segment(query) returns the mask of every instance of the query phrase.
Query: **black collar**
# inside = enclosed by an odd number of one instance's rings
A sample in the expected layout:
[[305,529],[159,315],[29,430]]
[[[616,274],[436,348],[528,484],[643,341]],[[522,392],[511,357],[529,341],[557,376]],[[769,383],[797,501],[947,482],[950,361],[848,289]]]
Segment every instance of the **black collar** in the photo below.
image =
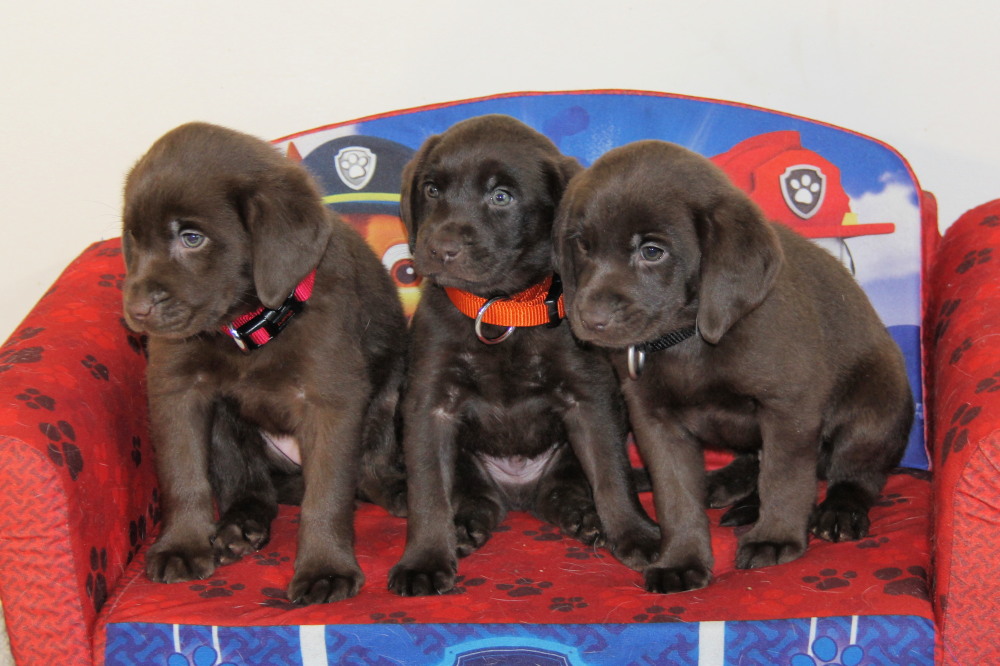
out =
[[647,353],[665,350],[674,346],[693,336],[697,330],[695,326],[690,326],[685,328],[674,330],[656,339],[635,345],[630,345],[627,349],[627,364],[629,377],[634,380],[641,374]]

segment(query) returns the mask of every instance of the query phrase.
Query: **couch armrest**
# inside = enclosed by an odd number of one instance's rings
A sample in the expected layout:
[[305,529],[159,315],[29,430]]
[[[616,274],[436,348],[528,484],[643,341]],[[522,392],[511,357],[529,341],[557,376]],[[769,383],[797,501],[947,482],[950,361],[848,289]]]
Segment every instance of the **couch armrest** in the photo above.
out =
[[927,333],[933,350],[931,364],[935,402],[930,439],[933,445],[935,505],[935,600],[945,663],[986,663],[995,652],[994,619],[1000,612],[1000,561],[995,554],[1000,539],[1000,199],[967,212],[945,233],[935,258],[930,285],[932,297],[928,305]]
[[145,360],[141,340],[125,328],[121,315],[121,286],[124,270],[118,239],[91,245],[70,265],[0,349],[0,589],[12,650],[18,663],[61,664],[91,663],[91,636],[96,616],[157,517],[157,494],[152,454],[146,433]]

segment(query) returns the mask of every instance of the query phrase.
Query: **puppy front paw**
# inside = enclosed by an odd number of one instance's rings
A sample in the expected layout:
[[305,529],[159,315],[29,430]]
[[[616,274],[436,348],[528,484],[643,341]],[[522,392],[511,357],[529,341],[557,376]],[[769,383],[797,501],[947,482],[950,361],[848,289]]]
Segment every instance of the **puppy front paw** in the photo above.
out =
[[585,545],[599,547],[605,545],[606,541],[601,521],[594,505],[591,503],[577,507],[571,506],[564,506],[557,519],[556,524],[564,534],[580,541]]
[[292,579],[287,592],[288,600],[297,605],[309,605],[339,601],[355,596],[360,590],[364,582],[364,575],[358,567],[342,567],[328,566],[316,569],[310,568],[304,571],[298,569]]
[[206,540],[205,544],[172,544],[160,541],[152,546],[146,556],[146,573],[149,579],[155,582],[172,583],[206,579],[212,575],[216,567],[214,554],[210,543]]
[[388,588],[393,592],[402,596],[425,596],[435,594],[444,594],[451,591],[454,587],[457,570],[457,563],[454,559],[446,558],[434,558],[428,557],[426,561],[411,565],[401,562],[392,568],[389,575]]
[[827,541],[834,542],[858,540],[868,535],[870,524],[867,508],[861,508],[849,506],[839,506],[823,502],[814,511],[810,521],[810,529],[813,534]]
[[763,540],[761,541],[748,541],[740,544],[737,550],[736,559],[736,569],[750,569],[783,564],[795,560],[805,552],[805,542],[790,540]]
[[456,554],[459,558],[463,558],[482,547],[492,536],[492,530],[499,524],[503,517],[503,509],[496,503],[490,499],[484,497],[474,499],[468,498],[463,501],[456,511],[454,522],[456,541]]
[[220,524],[213,538],[212,544],[216,565],[225,565],[238,561],[244,556],[257,551],[267,544],[270,538],[268,526],[252,519],[247,519],[240,522],[224,522]]
[[712,577],[711,568],[698,560],[676,566],[652,566],[646,569],[644,576],[644,586],[647,591],[660,594],[680,592],[703,588],[708,585]]

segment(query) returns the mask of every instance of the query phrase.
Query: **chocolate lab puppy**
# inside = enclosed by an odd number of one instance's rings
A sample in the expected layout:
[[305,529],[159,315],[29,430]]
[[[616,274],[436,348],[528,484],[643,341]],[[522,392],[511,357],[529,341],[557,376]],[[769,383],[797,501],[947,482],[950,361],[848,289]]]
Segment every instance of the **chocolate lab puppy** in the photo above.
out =
[[[172,582],[206,578],[217,567],[265,545],[279,501],[302,501],[298,554],[287,596],[302,604],[339,600],[356,594],[364,579],[353,552],[353,505],[356,493],[401,514],[405,509],[405,480],[396,439],[396,408],[404,369],[406,324],[392,281],[364,240],[322,205],[319,192],[307,172],[260,139],[208,124],[187,124],[164,135],[130,171],[125,189],[123,239],[127,276],[124,287],[124,313],[130,328],[149,334],[148,388],[151,426],[164,511],[164,529],[147,554],[146,572],[153,581]],[[213,519],[213,497],[218,505],[219,521]]]
[[[667,592],[697,588],[708,584],[713,563],[704,504],[706,493],[702,446],[718,446],[742,452],[732,468],[717,474],[712,494],[717,502],[736,500],[753,491],[759,457],[760,519],[739,541],[736,567],[753,568],[788,562],[804,553],[808,531],[833,541],[862,538],[869,528],[868,512],[904,448],[915,410],[901,354],[853,277],[829,254],[788,228],[766,221],[759,209],[708,160],[676,145],[646,140],[610,151],[570,183],[557,220],[558,265],[565,283],[568,318],[577,337],[609,349],[624,391],[636,440],[650,472],[663,539],[659,558],[644,574],[648,591]],[[830,482],[825,498],[816,509],[817,472]]]
[[458,123],[443,134],[429,138],[403,171],[402,213],[414,250],[415,267],[425,278],[423,295],[412,321],[411,364],[403,400],[404,446],[409,487],[408,533],[405,554],[390,573],[389,588],[405,596],[446,592],[453,587],[458,559],[482,545],[509,509],[528,510],[588,544],[604,539],[613,553],[629,566],[642,567],[655,553],[660,536],[637,502],[624,446],[627,424],[614,374],[604,358],[576,344],[567,325],[560,325],[562,307],[553,276],[551,234],[554,213],[568,179],[581,168],[575,160],[563,156],[548,139],[510,116],[483,116]]

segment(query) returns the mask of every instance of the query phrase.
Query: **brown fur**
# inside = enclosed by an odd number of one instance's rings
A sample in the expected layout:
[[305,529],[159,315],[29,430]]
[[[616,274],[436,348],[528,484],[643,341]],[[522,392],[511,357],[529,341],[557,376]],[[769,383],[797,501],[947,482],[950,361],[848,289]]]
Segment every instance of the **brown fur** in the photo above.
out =
[[[164,530],[147,554],[147,573],[152,580],[168,582],[205,578],[220,564],[232,561],[266,544],[279,499],[302,502],[298,555],[288,595],[296,603],[325,602],[356,595],[364,579],[353,554],[353,504],[356,492],[400,514],[405,506],[405,486],[396,439],[396,405],[404,369],[405,323],[395,289],[381,264],[359,236],[322,205],[318,191],[306,171],[261,140],[220,127],[197,123],[179,127],[158,140],[132,170],[126,183],[123,234],[127,272],[124,290],[125,317],[131,328],[149,334],[148,382],[151,422],[164,511]],[[315,288],[303,311],[273,340],[246,355],[219,328],[260,305],[276,309],[313,268],[317,269]],[[302,453],[302,468],[269,451],[260,431],[295,438]],[[219,522],[213,521],[213,497],[218,504]]]
[[[451,303],[442,287],[453,286],[483,297],[508,296],[538,283],[552,274],[551,229],[555,209],[566,183],[580,165],[562,155],[548,139],[518,121],[504,116],[483,116],[457,124],[442,135],[429,138],[404,170],[402,210],[413,243],[416,269],[425,276],[423,296],[412,321],[412,362],[403,401],[404,444],[410,488],[407,550],[390,575],[390,588],[403,596],[441,593],[453,587],[458,559],[482,545],[509,509],[529,510],[587,544],[605,541],[618,558],[633,566],[644,566],[657,550],[658,534],[637,503],[624,450],[626,427],[623,407],[611,368],[599,354],[576,345],[567,325],[518,328],[505,342],[487,346],[474,335],[473,321]],[[494,338],[507,329],[486,324],[484,334]]]
[[[706,493],[701,446],[719,446],[743,453],[732,468],[712,476],[708,500],[714,505],[726,504],[759,490],[760,516],[753,528],[740,538],[736,565],[743,569],[787,562],[804,553],[808,529],[829,540],[858,539],[868,532],[868,511],[884,483],[887,471],[900,459],[912,421],[913,404],[901,354],[852,276],[829,254],[787,228],[765,221],[760,210],[709,161],[678,146],[647,140],[612,150],[572,181],[562,202],[556,230],[558,264],[566,285],[568,317],[577,337],[609,349],[625,393],[635,437],[650,470],[663,537],[659,560],[645,572],[647,590],[666,592],[701,587],[709,582],[712,562],[704,504]],[[625,349],[693,325],[698,333],[668,349],[649,352],[638,380],[628,378]],[[815,510],[817,470],[831,482],[826,498]]]

